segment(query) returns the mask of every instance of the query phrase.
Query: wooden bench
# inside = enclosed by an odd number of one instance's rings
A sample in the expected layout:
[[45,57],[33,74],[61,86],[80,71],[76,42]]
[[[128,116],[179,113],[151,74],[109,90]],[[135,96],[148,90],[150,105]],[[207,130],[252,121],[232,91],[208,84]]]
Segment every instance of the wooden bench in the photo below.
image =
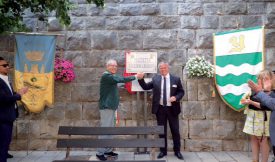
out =
[[[53,162],[86,162],[82,160],[69,160],[69,156],[71,148],[102,148],[106,147],[115,148],[152,148],[151,155],[151,160],[134,161],[137,162],[150,162],[155,161],[155,149],[160,147],[164,147],[165,143],[164,138],[159,138],[159,134],[164,134],[164,126],[135,127],[86,127],[64,126],[59,127],[58,135],[68,135],[68,138],[64,139],[64,138],[57,140],[57,148],[67,148],[65,160],[56,160]],[[117,138],[109,139],[103,139],[91,138],[95,135],[127,135],[126,139]],[[137,138],[142,135],[146,135],[144,136],[153,135],[152,138]],[[165,162],[165,160],[158,160],[158,162]],[[132,136],[128,138],[129,134]],[[117,160],[116,160],[116,162],[122,162]],[[89,138],[85,137],[89,135]],[[89,161],[85,160],[88,162],[93,162]],[[132,160],[127,160],[129,162]]]

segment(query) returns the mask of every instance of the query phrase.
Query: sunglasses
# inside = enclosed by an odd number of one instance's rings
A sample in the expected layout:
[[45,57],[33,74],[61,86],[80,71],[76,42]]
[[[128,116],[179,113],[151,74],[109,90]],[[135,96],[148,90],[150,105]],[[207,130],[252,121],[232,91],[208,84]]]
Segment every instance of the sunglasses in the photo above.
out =
[[9,64],[2,64],[4,65],[0,65],[1,66],[5,67],[3,68],[9,67]]

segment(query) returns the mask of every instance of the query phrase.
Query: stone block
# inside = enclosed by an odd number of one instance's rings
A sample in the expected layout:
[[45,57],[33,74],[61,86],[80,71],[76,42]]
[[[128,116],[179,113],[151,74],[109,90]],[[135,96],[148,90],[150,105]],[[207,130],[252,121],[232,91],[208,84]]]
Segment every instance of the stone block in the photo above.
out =
[[84,16],[87,16],[88,15],[87,12],[87,5],[83,4],[79,4],[77,5],[70,10],[71,15],[74,16],[79,17],[82,16],[80,17]]
[[84,102],[91,101],[98,101],[99,97],[99,85],[76,85],[72,87],[72,96],[71,100],[75,102],[79,102],[84,101]]
[[75,76],[76,74],[75,82],[78,83],[89,84],[87,83],[95,82],[96,80],[96,78],[94,74],[95,74],[96,69],[94,68],[77,68],[79,69],[75,69]]
[[95,4],[88,4],[87,7],[87,15],[90,16],[98,16],[100,12],[102,9],[98,8]]
[[91,49],[91,38],[89,33],[85,31],[78,31],[74,32],[68,32],[67,35],[67,49],[70,50],[87,50]]
[[203,10],[202,3],[180,3],[178,7],[178,14],[181,15],[198,15],[198,16],[203,14]]
[[65,101],[69,101],[71,97],[71,87],[64,83],[60,81],[55,81],[54,88],[55,93],[54,94],[55,96],[54,97],[56,101],[61,102]]
[[75,69],[76,68],[84,67],[85,56],[89,54],[89,51],[69,51],[65,53],[64,58],[71,61],[74,65]]
[[52,17],[48,18],[48,31],[62,31],[63,30],[63,26],[60,24],[58,19],[54,18],[50,18]]
[[182,115],[183,119],[205,119],[205,116],[204,111],[205,107],[204,102],[190,101],[183,101],[181,105],[182,105]]
[[160,8],[159,4],[155,3],[145,4],[147,3],[143,4],[142,3],[141,10],[141,15],[158,15],[160,12]]
[[103,50],[104,49],[113,49],[117,48],[118,44],[118,39],[117,32],[107,31],[99,31],[97,32],[92,32],[91,35],[92,48],[97,49]]
[[74,31],[78,30],[82,30],[86,29],[86,19],[84,18],[78,17],[75,17],[71,18],[71,23],[68,28],[68,30]]
[[232,140],[223,140],[222,143],[222,150],[225,151],[252,151],[248,148],[250,148],[250,144],[248,140],[240,139],[234,139]]
[[110,3],[107,4],[106,2],[106,6],[105,4],[104,9],[101,9],[99,15],[108,16],[115,16],[119,15],[120,11],[119,6],[118,4]]
[[152,27],[152,17],[146,16],[134,16],[136,17],[131,17],[132,29],[140,29],[142,30],[147,29],[151,29]]
[[265,41],[265,46],[266,48],[270,48],[275,47],[275,31],[271,29],[266,29],[265,32],[265,40],[269,40],[267,41]]
[[275,57],[274,52],[275,54],[275,48],[267,48],[266,51],[266,64],[268,69],[275,69]]
[[266,3],[267,7],[266,8],[266,13],[269,14],[275,14],[275,3],[273,2],[269,2],[271,3]]
[[185,150],[188,151],[222,151],[222,140],[205,139],[198,140],[190,139],[186,139],[185,142]]
[[[189,124],[189,120],[179,120],[179,125],[180,129],[179,127],[181,138],[182,139],[186,139],[190,137],[188,137],[189,133],[189,129],[188,131]],[[184,146],[183,142],[181,145]]]
[[85,102],[83,103],[82,118],[84,120],[93,120],[97,119],[98,120],[100,119],[99,110],[99,106],[98,104],[100,103],[96,102]]
[[169,2],[170,3],[161,3],[160,6],[160,15],[177,15],[177,11],[178,5],[177,3],[173,3]]
[[157,29],[176,29],[180,27],[180,17],[178,16],[159,16],[155,17],[152,17],[152,28]]
[[248,3],[247,6],[247,10],[248,14],[257,14],[257,15],[261,14],[265,14],[266,8],[266,7],[265,3],[261,2],[256,2],[254,3]]
[[132,25],[131,25],[130,21],[130,17],[126,17],[125,15],[124,17],[120,16],[116,17],[112,16],[114,17],[109,17],[105,18],[106,20],[106,29],[111,30],[123,30],[130,29]]
[[220,110],[220,118],[226,120],[234,120],[241,121],[246,117],[243,114],[243,112],[238,112],[227,106],[223,103],[221,103]]
[[[193,48],[195,45],[195,32],[194,30],[190,30],[186,29],[187,30],[178,30],[178,39],[177,44],[179,45],[177,45],[179,49]],[[185,56],[185,60],[186,60],[184,63],[188,62],[187,61],[187,56]]]
[[121,10],[120,14],[124,16],[134,16],[141,15],[142,11],[142,7],[141,4],[121,4],[120,6]]
[[236,134],[235,135],[236,131],[236,128],[235,121],[225,120],[213,120],[213,138],[216,139],[234,139]]
[[[180,49],[176,50],[168,51],[169,59],[169,65],[174,67],[178,65],[179,66],[183,67],[186,64],[187,60],[187,55],[186,50],[181,50]],[[179,74],[181,73],[176,73],[177,76],[182,77]],[[181,72],[182,74],[182,70],[183,70],[181,67]]]
[[41,134],[40,139],[49,139],[58,138],[58,130],[60,125],[61,127],[62,120],[58,119],[59,120],[43,120],[41,124],[42,128],[41,126]]
[[235,137],[235,138],[240,139],[247,139],[248,137],[249,136],[245,133],[243,131],[244,126],[245,122],[245,117],[242,121],[237,121],[236,124],[235,132],[236,130]]
[[242,16],[241,18],[242,20],[241,27],[246,28],[256,26],[262,26],[263,24],[263,17],[261,16],[257,16],[251,15],[253,16]]
[[176,42],[176,31],[170,30],[165,30],[167,31],[161,30],[154,30],[152,31],[146,31],[145,34],[143,41],[144,43],[144,48],[147,49],[161,48],[160,49],[174,48],[176,47],[176,43],[173,42]]
[[225,14],[232,15],[246,14],[247,12],[247,7],[246,3],[240,2],[238,3],[224,3],[224,10]]
[[198,29],[200,26],[200,17],[198,16],[181,16],[181,28],[186,29]]
[[[120,119],[124,119],[124,120],[128,119],[132,119],[133,114],[132,113],[133,105],[132,107],[131,101],[123,101],[125,102],[121,102],[119,105],[118,111],[117,109]],[[144,115],[141,116],[144,117]],[[143,118],[138,118],[141,119]]]
[[198,30],[196,34],[196,39],[197,45],[196,47],[204,49],[205,48],[213,48],[213,34],[215,31],[216,30],[212,30],[208,29],[209,30]]
[[203,11],[204,15],[219,15],[224,13],[223,4],[224,3],[204,3],[203,6]]
[[208,101],[214,99],[211,97],[212,91],[214,88],[214,80],[207,78],[203,78],[205,79],[199,79],[198,82],[198,100],[201,101]]
[[[97,73],[98,69],[103,67],[104,69],[100,71],[104,72],[107,59],[105,58],[110,57],[110,56],[112,52],[113,51],[99,50],[92,50],[92,51],[88,53],[84,56],[83,57],[82,56],[83,60],[84,67],[89,68],[96,68],[96,69],[95,73],[96,71]],[[103,74],[100,74],[100,78],[101,76]]]
[[213,126],[213,120],[190,120],[189,123],[189,137],[192,139],[213,139],[213,133],[214,135]]
[[220,115],[220,101],[219,101],[213,100],[215,101],[206,101],[205,103],[205,107],[204,111],[206,112],[204,112],[206,119],[210,120],[211,119],[218,119]]
[[18,120],[16,125],[17,127],[17,139],[23,139],[27,137],[34,138],[32,139],[38,138],[40,137],[40,133],[41,133],[40,129],[41,124],[41,120]]
[[118,35],[119,47],[117,48],[122,49],[128,49],[135,50],[142,49],[143,45],[142,40],[142,35],[143,35],[141,31],[135,31],[129,30],[131,31],[122,31],[118,33]]
[[240,16],[236,16],[232,15],[230,16],[221,16],[220,19],[220,27],[223,28],[236,29],[241,22]]
[[265,19],[266,19],[265,22],[265,27],[268,28],[275,28],[275,15],[267,15]]
[[198,80],[196,79],[188,79],[187,82],[187,87],[186,94],[187,92],[188,101],[197,101],[198,99]]
[[217,16],[213,16],[214,15],[210,16],[205,16],[201,17],[201,28],[212,29],[217,29],[219,26],[219,17]]
[[104,29],[105,27],[106,22],[106,18],[101,16],[94,16],[92,17],[84,18],[84,20],[86,24],[86,29],[90,30],[91,29]]
[[82,104],[80,103],[67,103],[65,110],[65,119],[70,120],[78,120],[82,119],[81,113],[82,111]]
[[50,120],[48,121],[55,120],[64,120],[65,118],[65,112],[66,104],[63,102],[59,102],[61,101],[57,100],[58,102],[55,103],[53,107],[54,108],[50,108],[45,110],[46,116],[46,120]]

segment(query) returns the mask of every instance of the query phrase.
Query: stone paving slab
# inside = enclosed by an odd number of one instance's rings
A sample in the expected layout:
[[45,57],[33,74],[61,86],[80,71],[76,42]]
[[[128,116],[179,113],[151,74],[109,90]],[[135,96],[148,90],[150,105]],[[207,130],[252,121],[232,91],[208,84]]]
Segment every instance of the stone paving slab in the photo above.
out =
[[[251,153],[245,152],[182,152],[184,157],[184,161],[180,160],[175,157],[173,152],[169,152],[167,156],[164,159],[168,162],[251,162]],[[14,158],[10,159],[8,159],[8,162],[51,162],[54,160],[59,160],[64,159],[65,155],[65,151],[11,151],[9,152],[14,155]],[[134,154],[134,152],[118,152],[119,154],[118,160],[146,160],[150,159],[150,155],[148,154]],[[71,158],[78,158],[83,159],[96,160],[95,156],[96,152],[92,151],[71,151],[70,156],[71,154]],[[271,153],[270,156],[269,161],[271,161],[273,157]]]

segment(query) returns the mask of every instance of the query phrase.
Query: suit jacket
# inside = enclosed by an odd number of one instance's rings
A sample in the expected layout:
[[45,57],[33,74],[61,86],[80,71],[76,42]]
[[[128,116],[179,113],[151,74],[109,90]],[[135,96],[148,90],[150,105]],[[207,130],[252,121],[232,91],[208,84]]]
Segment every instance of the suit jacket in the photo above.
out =
[[[142,79],[138,80],[138,81],[140,85],[144,90],[148,90],[152,89],[153,93],[152,108],[152,113],[155,114],[158,112],[160,100],[161,90],[161,82],[162,76],[158,74],[151,79],[153,80],[147,83]],[[181,111],[180,101],[184,95],[184,91],[182,86],[180,78],[170,74],[170,96],[174,96],[176,97],[176,101],[174,102],[172,102],[172,111],[174,115],[178,115]]]
[[17,100],[21,100],[21,96],[18,94],[14,92],[11,92],[7,84],[0,78],[0,122],[12,122],[16,119],[17,115],[17,109],[15,109],[15,105]]
[[268,108],[273,112],[271,112],[270,123],[270,137],[272,145],[275,146],[275,91],[273,90],[270,95],[266,94],[267,93],[261,92],[257,93],[256,97],[258,98],[256,99],[259,99],[261,106],[262,108],[262,106],[266,106]]

